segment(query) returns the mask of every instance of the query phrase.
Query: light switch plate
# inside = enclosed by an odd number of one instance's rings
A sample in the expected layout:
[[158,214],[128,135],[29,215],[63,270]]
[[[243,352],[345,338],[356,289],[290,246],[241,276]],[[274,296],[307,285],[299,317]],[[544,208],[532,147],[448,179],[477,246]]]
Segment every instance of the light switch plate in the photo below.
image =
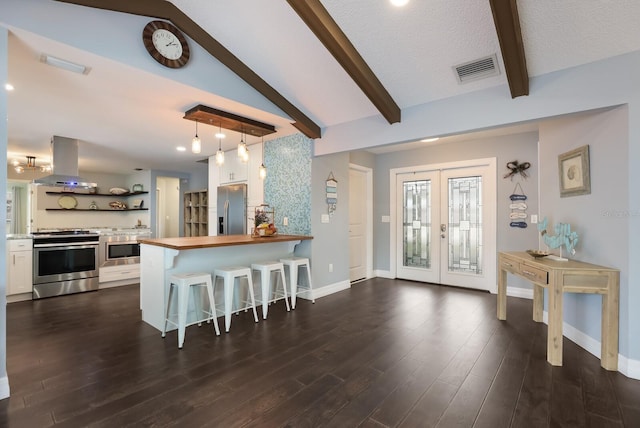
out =
[[322,214],[321,217],[321,223],[329,223],[330,217],[328,214]]
[[537,224],[538,222],[538,216],[534,214],[533,213],[530,217],[530,220],[532,224]]
[[384,215],[381,218],[381,222],[384,223],[390,223],[390,216]]

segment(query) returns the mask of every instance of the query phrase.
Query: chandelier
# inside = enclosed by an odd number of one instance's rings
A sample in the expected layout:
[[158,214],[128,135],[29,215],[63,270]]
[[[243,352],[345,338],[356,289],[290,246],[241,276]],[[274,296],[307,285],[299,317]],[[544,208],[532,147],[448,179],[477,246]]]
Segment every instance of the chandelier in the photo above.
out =
[[16,173],[21,174],[27,171],[40,172],[51,172],[52,170],[51,165],[36,166],[36,156],[26,156],[26,163],[21,163],[17,160],[13,160],[11,164],[16,172]]

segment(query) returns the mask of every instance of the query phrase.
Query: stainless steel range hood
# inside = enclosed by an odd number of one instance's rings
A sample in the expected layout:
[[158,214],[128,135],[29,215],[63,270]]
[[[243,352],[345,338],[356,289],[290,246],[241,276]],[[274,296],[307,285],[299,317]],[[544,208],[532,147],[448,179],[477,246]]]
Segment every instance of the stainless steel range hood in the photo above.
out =
[[34,180],[35,184],[64,187],[85,188],[94,188],[98,185],[78,176],[78,151],[79,141],[75,139],[57,136],[53,136],[51,143],[53,174]]

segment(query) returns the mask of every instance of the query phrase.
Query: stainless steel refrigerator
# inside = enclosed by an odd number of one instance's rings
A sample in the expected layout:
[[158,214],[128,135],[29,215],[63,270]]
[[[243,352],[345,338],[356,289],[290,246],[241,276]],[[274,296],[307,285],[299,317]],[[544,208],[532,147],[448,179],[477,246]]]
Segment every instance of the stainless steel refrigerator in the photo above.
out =
[[219,186],[217,189],[217,219],[218,235],[247,234],[247,184],[234,184],[232,185]]

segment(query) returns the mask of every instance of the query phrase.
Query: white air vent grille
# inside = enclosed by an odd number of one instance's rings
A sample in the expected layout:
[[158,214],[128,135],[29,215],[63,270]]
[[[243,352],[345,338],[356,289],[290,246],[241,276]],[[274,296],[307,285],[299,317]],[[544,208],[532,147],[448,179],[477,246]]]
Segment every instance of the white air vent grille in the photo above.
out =
[[499,75],[499,70],[496,56],[495,54],[490,56],[458,65],[453,67],[458,81],[460,83],[464,83],[475,80],[492,76]]

